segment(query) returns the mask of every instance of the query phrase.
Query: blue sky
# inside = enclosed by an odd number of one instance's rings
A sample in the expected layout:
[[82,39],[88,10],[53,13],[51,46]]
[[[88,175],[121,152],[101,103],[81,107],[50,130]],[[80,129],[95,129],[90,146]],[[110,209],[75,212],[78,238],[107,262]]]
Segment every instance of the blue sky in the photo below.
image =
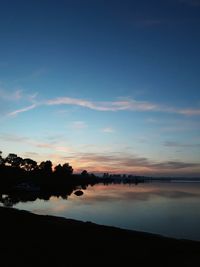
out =
[[199,121],[200,113],[200,63],[200,0],[134,1],[44,1],[1,1],[0,6],[0,132],[1,149],[6,157],[10,151],[24,157],[30,157],[38,161],[49,159],[55,163],[68,161],[77,172],[86,169],[92,172],[134,173],[148,175],[200,176],[200,125]]

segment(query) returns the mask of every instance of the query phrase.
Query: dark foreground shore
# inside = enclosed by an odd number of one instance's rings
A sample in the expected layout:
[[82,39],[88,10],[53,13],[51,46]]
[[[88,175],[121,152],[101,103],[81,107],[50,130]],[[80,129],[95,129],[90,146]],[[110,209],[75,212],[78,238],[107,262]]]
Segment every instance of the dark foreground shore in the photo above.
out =
[[0,266],[59,266],[138,266],[199,266],[200,262],[200,242],[173,239],[151,234],[125,230],[113,227],[103,226],[87,222],[86,223],[74,220],[58,217],[37,215],[27,212],[14,209],[4,208],[0,207],[0,225],[1,229],[0,252]]

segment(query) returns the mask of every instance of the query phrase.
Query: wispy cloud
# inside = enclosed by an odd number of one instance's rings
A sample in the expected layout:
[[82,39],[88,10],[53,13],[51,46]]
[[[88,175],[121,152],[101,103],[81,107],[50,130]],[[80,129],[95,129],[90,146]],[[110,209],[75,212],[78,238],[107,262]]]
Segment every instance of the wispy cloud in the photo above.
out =
[[138,101],[130,99],[125,99],[114,101],[105,101],[103,102],[99,101],[95,101],[95,102],[82,99],[65,97],[59,97],[59,98],[48,100],[44,103],[47,105],[75,105],[99,111],[111,111],[130,110],[147,111],[152,110],[156,110],[160,107],[155,104],[144,101]]
[[20,142],[29,141],[29,138],[23,136],[15,135],[17,134],[4,133],[0,133],[0,139],[4,141],[13,142]]
[[47,149],[47,150],[51,150],[59,152],[71,152],[74,150],[69,146],[64,145],[58,140],[59,141],[49,142],[44,142],[32,139],[27,137],[21,136],[14,134],[1,133],[0,136],[0,140],[2,140],[5,142],[9,142],[20,143],[28,145],[33,147],[40,148],[44,150]]
[[102,132],[107,133],[113,133],[116,131],[111,127],[105,127],[107,128],[103,128],[102,131]]
[[39,154],[35,152],[26,152],[22,155],[25,157],[35,157],[39,156]]
[[188,108],[183,109],[174,107],[170,107],[165,105],[162,105],[145,101],[139,101],[131,98],[119,99],[115,101],[105,101],[103,102],[99,101],[95,101],[95,102],[87,100],[75,98],[64,97],[61,97],[57,98],[45,101],[45,103],[43,104],[50,105],[74,105],[88,108],[93,110],[102,111],[130,111],[151,112],[160,112],[173,113],[191,116],[196,115],[200,115],[200,109],[196,109]]
[[[23,94],[22,96],[22,90],[20,90],[16,91],[13,95],[14,99],[16,100],[21,99],[26,100],[27,103],[27,101],[31,104],[25,107],[21,108],[20,108],[8,113],[7,114],[8,117],[14,117],[21,113],[23,113],[36,108],[36,107],[40,105],[36,100],[36,98],[38,94],[39,93],[35,93],[30,95]],[[10,100],[9,98],[8,100]]]
[[170,147],[189,148],[193,147],[194,148],[198,148],[199,150],[200,146],[200,142],[199,144],[185,143],[181,143],[174,141],[166,141],[164,144],[164,146]]
[[185,121],[185,117],[177,119],[172,119],[170,117],[170,122],[168,119],[167,121],[158,119],[156,125],[160,127],[158,131],[161,134],[169,132],[189,132],[194,131],[198,132],[200,130],[200,126],[199,122],[197,118],[192,119],[190,118],[186,120]]
[[68,146],[63,145],[59,143],[59,141],[57,142],[49,143],[32,140],[29,140],[28,142],[29,144],[38,148],[45,149],[47,149],[59,152],[72,152],[72,149]]
[[154,168],[163,169],[175,170],[178,169],[182,169],[194,167],[200,167],[200,164],[198,163],[183,162],[177,161],[168,161],[166,162],[156,163],[152,164],[153,169]]
[[200,115],[200,109],[189,109],[185,108],[187,109],[182,109],[178,110],[178,113],[181,114],[191,116],[196,115]]
[[118,153],[120,154],[112,153],[107,154],[101,153],[103,154],[97,153],[83,153],[73,154],[73,153],[67,157],[63,157],[63,159],[79,165],[79,168],[86,168],[91,171],[98,172],[103,172],[107,171],[113,173],[133,173],[141,175],[143,174],[151,175],[149,174],[158,175],[167,175],[171,174],[176,175],[186,175],[187,173],[191,173],[195,174],[195,169],[197,175],[200,169],[200,165],[199,163],[180,161],[175,160],[167,161],[162,161],[162,162],[151,160],[145,157],[141,157],[130,154],[126,154]]
[[[37,93],[30,94],[25,91],[21,89],[13,90],[5,90],[4,88],[0,88],[0,114],[2,118],[14,117],[21,113],[23,113],[35,108],[39,105],[36,100],[37,94]],[[12,108],[17,106],[18,107],[20,107],[12,111]]]
[[185,109],[152,103],[147,101],[139,101],[134,99],[128,98],[121,99],[121,98],[114,101],[91,101],[83,99],[78,98],[62,97],[58,97],[58,98],[35,102],[35,98],[31,99],[32,105],[14,111],[7,114],[10,116],[14,116],[20,113],[28,111],[35,108],[39,106],[47,106],[72,105],[90,109],[92,110],[106,112],[128,111],[147,112],[159,112],[192,116],[196,116],[200,115],[200,108],[185,108]]
[[20,89],[18,89],[14,91],[10,91],[0,88],[0,99],[8,101],[16,101],[22,98],[22,92],[24,92]]
[[87,128],[89,126],[85,123],[87,122],[81,121],[75,121],[71,124],[71,128],[76,129],[74,130],[79,130]]
[[7,116],[11,117],[15,117],[16,116],[20,113],[23,113],[33,109],[36,108],[37,105],[36,104],[32,104],[32,105],[19,109],[14,111],[7,114]]
[[149,123],[156,124],[161,122],[157,119],[153,118],[148,118],[146,121]]

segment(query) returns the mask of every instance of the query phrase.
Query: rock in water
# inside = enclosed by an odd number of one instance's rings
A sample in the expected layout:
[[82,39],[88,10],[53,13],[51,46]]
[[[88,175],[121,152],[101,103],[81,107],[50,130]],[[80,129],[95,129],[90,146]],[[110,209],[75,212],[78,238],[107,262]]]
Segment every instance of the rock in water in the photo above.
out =
[[78,190],[73,193],[78,196],[79,196],[83,195],[83,191],[79,190]]

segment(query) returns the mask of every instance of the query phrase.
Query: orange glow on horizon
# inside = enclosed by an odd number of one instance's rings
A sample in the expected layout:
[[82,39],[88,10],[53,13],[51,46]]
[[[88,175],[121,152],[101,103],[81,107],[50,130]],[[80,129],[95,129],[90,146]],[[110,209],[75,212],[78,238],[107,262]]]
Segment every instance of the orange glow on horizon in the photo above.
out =
[[90,173],[99,174],[107,173],[112,174],[122,174],[120,175],[127,174],[125,175],[131,174],[141,176],[187,176],[189,177],[192,174],[198,177],[200,170],[198,166],[194,167],[188,167],[183,169],[177,168],[178,169],[167,167],[163,168],[162,166],[160,167],[152,165],[144,166],[137,166],[136,164],[132,166],[130,164],[126,167],[126,162],[117,162],[115,158],[108,161],[107,162],[102,160],[101,162],[97,161],[98,157],[93,159],[91,156],[88,160],[86,156],[86,158],[82,158],[81,157],[79,161],[79,155],[74,155],[74,159],[72,156],[66,157],[61,154],[54,153],[50,154],[41,154],[32,158],[37,161],[39,165],[41,161],[51,160],[53,164],[53,170],[56,165],[60,164],[69,163],[72,167],[74,169],[74,173],[80,173],[84,170],[86,170]]

